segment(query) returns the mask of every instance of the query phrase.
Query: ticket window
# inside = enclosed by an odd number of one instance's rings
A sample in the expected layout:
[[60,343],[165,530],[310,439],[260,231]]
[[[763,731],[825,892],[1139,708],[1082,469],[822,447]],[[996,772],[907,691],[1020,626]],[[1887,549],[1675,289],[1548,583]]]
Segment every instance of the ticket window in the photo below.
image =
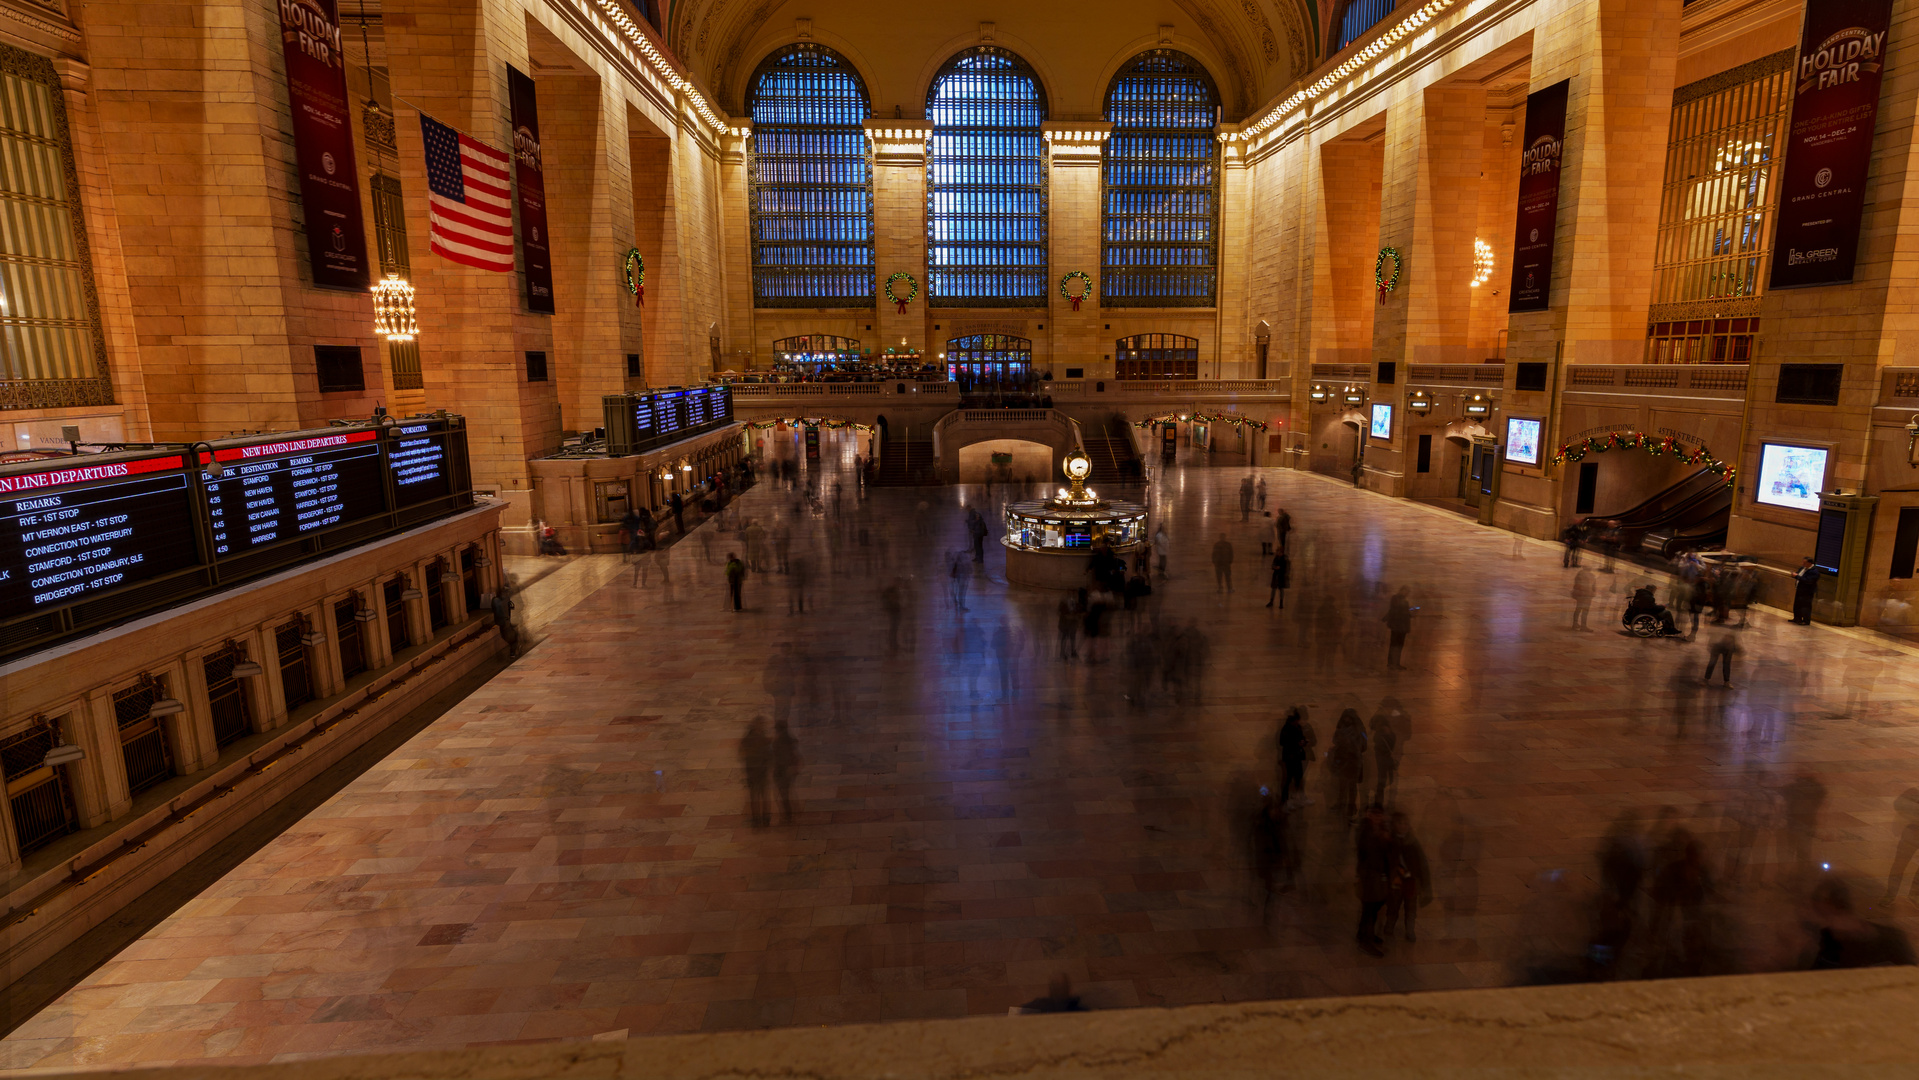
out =
[[305,625],[297,619],[276,628],[274,637],[284,708],[290,714],[297,708],[315,699],[309,652],[304,640],[306,633]]
[[403,577],[397,577],[384,584],[383,593],[389,648],[391,653],[396,654],[412,645],[404,595],[407,583]]
[[480,611],[482,591],[478,562],[478,547],[470,546],[461,551],[459,556],[460,574],[463,596],[467,613]]
[[596,482],[595,491],[598,523],[618,523],[627,515],[630,505],[629,485],[626,481]]
[[247,689],[243,681],[233,675],[234,667],[246,658],[240,651],[223,650],[203,659],[209,706],[216,745],[222,749],[252,733],[254,726]]
[[357,617],[359,606],[357,599],[350,597],[334,605],[334,620],[341,665],[341,676],[343,682],[367,671],[368,663],[361,623]]
[[16,857],[24,856],[77,829],[78,817],[66,765],[45,765],[46,753],[64,741],[59,734],[65,717],[52,721],[41,719],[0,740],[0,764],[4,764],[5,784],[14,834]]
[[113,695],[113,706],[130,795],[136,795],[174,776],[175,751],[163,718],[154,716],[151,711],[154,703],[168,697],[165,678],[161,676]]
[[428,605],[430,626],[433,633],[437,633],[447,628],[450,624],[451,619],[445,591],[444,568],[442,561],[436,560],[425,568],[425,586],[424,590]]

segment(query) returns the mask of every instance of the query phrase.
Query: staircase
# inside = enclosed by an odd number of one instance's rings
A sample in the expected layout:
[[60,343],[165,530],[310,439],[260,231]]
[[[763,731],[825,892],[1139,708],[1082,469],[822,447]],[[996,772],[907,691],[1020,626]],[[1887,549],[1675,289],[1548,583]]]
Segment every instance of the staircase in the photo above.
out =
[[1142,467],[1128,432],[1118,426],[1126,423],[1125,419],[1116,417],[1109,420],[1106,428],[1082,432],[1083,445],[1093,465],[1090,481],[1095,484],[1133,483],[1140,482],[1143,476]]
[[873,482],[877,486],[908,486],[933,483],[934,454],[932,441],[888,437],[882,440],[878,474]]

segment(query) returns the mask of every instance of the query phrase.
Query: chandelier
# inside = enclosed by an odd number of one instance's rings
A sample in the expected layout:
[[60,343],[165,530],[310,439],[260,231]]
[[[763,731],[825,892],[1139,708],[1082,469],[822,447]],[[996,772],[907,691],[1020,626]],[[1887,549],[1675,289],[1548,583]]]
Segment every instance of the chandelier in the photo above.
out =
[[1475,238],[1474,243],[1473,277],[1471,283],[1471,287],[1477,287],[1489,280],[1492,275],[1494,267],[1494,253],[1492,247],[1482,239]]
[[415,340],[418,330],[414,301],[415,289],[396,273],[388,273],[384,280],[377,284],[373,291],[375,333],[390,341],[403,342]]

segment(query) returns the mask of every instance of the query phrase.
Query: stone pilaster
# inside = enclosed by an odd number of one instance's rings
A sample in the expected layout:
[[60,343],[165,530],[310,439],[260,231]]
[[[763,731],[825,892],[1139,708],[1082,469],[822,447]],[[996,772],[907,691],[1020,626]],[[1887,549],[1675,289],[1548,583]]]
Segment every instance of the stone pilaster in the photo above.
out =
[[[864,124],[874,147],[874,228],[876,284],[876,340],[869,345],[877,355],[885,347],[898,347],[901,339],[927,357],[936,356],[944,342],[934,341],[928,297],[926,214],[926,181],[927,145],[933,126],[924,121],[874,120]],[[903,313],[883,296],[886,280],[895,272],[910,273],[919,284],[919,294]]]
[[[1036,360],[1040,367],[1052,366],[1054,377],[1063,377],[1065,367],[1083,367],[1088,378],[1113,378],[1114,363],[1102,358],[1110,354],[1111,343],[1102,339],[1103,296],[1102,265],[1102,178],[1103,148],[1114,126],[1108,122],[1077,121],[1043,122],[1041,132],[1049,148],[1049,248],[1051,265],[1048,277],[1047,363]],[[1096,293],[1074,310],[1072,302],[1060,293],[1060,279],[1077,270],[1094,277]]]

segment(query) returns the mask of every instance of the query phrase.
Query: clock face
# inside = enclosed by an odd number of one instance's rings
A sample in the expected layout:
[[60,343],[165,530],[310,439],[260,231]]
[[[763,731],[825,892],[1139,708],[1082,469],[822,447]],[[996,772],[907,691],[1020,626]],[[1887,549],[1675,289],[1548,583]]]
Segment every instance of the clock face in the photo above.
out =
[[1065,470],[1070,479],[1084,480],[1090,473],[1090,459],[1076,452],[1068,456],[1065,463]]

